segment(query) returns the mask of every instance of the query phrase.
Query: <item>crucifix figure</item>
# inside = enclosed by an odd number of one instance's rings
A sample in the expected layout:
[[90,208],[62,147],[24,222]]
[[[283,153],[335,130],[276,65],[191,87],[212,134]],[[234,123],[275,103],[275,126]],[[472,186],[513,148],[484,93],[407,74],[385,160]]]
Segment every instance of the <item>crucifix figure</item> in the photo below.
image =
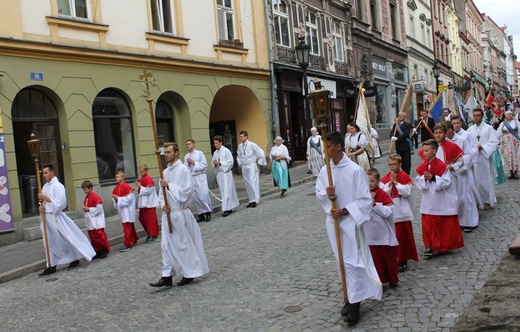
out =
[[479,135],[476,137],[479,142],[480,139],[480,135]]

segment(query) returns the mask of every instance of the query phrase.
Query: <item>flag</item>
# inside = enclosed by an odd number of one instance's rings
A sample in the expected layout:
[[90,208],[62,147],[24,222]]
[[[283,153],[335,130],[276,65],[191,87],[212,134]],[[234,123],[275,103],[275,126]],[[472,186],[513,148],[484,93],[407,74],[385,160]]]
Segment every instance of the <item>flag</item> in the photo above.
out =
[[412,102],[413,88],[412,90],[413,80],[413,76],[409,84],[404,97],[400,108],[400,112],[402,112],[406,114],[408,116],[406,116],[408,119],[409,112]]
[[473,111],[476,107],[477,109],[477,103],[474,94],[472,90],[470,90],[468,94],[468,96],[464,105],[464,111],[465,109],[468,113],[468,122],[470,119],[470,117],[473,118]]
[[370,129],[371,128],[370,123],[370,119],[368,110],[364,94],[364,90],[362,87],[359,89],[358,100],[358,106],[356,111],[355,120],[356,125],[360,128],[360,131],[367,139],[369,146],[366,147],[370,155],[373,155],[372,140]]
[[498,103],[491,92],[490,90],[486,99],[486,103],[487,105],[500,120],[502,117],[502,111],[498,105]]
[[439,94],[434,101],[431,107],[430,108],[429,112],[436,123],[438,123],[442,120],[444,119],[443,116],[443,99],[442,94]]
[[465,107],[464,103],[458,98],[456,94],[454,94],[454,98],[456,102],[457,106],[457,109],[460,111],[458,112],[463,122],[467,124],[467,121],[465,117],[465,111],[464,113]]

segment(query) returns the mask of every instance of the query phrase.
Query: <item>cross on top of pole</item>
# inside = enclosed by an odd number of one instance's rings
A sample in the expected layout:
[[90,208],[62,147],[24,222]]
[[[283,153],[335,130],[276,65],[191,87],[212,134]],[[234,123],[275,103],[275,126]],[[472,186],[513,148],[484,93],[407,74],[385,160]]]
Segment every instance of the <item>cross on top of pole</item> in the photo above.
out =
[[[146,90],[144,92],[145,95],[144,95],[147,99],[148,100],[152,100],[151,93],[149,86],[151,84],[155,86],[157,83],[155,79],[153,77],[152,79],[153,75],[149,70],[148,72],[145,66],[143,66],[143,74],[140,75],[139,78],[144,81],[146,88]],[[150,81],[149,83],[149,79],[151,79]]]

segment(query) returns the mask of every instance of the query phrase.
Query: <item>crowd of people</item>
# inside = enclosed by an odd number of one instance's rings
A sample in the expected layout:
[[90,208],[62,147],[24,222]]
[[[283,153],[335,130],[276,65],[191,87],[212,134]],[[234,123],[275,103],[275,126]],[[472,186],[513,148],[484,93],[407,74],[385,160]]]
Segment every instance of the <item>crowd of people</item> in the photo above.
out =
[[[345,137],[337,132],[328,133],[325,141],[314,127],[308,140],[307,153],[309,172],[316,176],[316,195],[326,214],[326,229],[331,246],[338,262],[339,258],[334,222],[338,219],[346,279],[348,286],[348,301],[340,312],[346,322],[355,323],[360,319],[360,302],[369,299],[381,299],[383,283],[395,288],[399,281],[398,274],[407,271],[409,260],[418,261],[419,257],[411,223],[420,215],[425,259],[464,247],[463,232],[470,232],[478,227],[479,209],[490,210],[496,202],[495,189],[499,158],[510,179],[518,179],[519,134],[520,123],[509,109],[496,129],[485,121],[485,111],[476,108],[473,112],[474,124],[464,131],[461,116],[448,113],[448,120],[437,124],[423,111],[414,128],[405,119],[405,113],[400,113],[391,132],[391,141],[395,146],[395,153],[388,155],[388,172],[382,173],[374,167],[367,149],[369,142],[355,123],[350,123]],[[137,206],[140,220],[147,234],[146,243],[161,242],[163,262],[162,277],[151,287],[168,287],[173,285],[173,276],[183,276],[177,284],[182,287],[209,272],[198,222],[211,220],[212,207],[206,175],[208,165],[204,153],[195,149],[195,140],[187,139],[186,144],[188,151],[182,163],[179,157],[179,146],[175,143],[164,143],[164,154],[168,164],[159,183],[159,192],[145,164],[139,168],[140,178],[133,189],[125,180],[125,173],[120,170],[115,173],[116,185],[112,193],[112,200],[122,223],[124,241],[121,251],[127,251],[137,244],[138,237],[134,226]],[[82,259],[106,258],[111,249],[104,231],[105,223],[102,199],[94,193],[92,181],[83,181],[85,221],[90,241],[63,212],[66,205],[65,188],[55,177],[52,165],[46,165],[43,169],[45,184],[39,198],[42,202],[40,212],[46,216],[48,241],[43,244],[50,247],[47,267],[40,275],[54,274],[57,264],[69,264],[69,268],[77,267]],[[267,165],[265,152],[250,139],[247,131],[240,131],[237,160],[248,196],[247,208],[255,208],[260,202],[259,172],[258,165]],[[211,160],[221,197],[223,217],[228,217],[239,204],[232,171],[234,159],[230,150],[223,145],[223,138],[218,135],[212,138],[215,149]],[[268,155],[271,162],[273,180],[283,198],[291,185],[289,173],[290,155],[282,137],[277,136]],[[410,176],[413,145],[411,138],[416,134],[421,138],[422,148],[418,153],[423,162],[415,169],[414,179]],[[330,185],[324,161],[325,148],[329,155],[334,186]],[[411,195],[414,186],[421,192],[421,203],[417,210]],[[158,205],[162,208],[160,232],[156,212]],[[188,207],[194,199],[197,219]],[[377,139],[377,133],[371,133],[372,139]],[[335,197],[334,205],[329,197]]]

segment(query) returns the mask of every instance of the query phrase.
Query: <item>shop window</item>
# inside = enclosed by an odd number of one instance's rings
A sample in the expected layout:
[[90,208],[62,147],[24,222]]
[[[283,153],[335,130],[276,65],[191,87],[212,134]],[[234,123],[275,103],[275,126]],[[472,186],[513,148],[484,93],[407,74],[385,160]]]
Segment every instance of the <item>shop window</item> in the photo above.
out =
[[66,16],[76,18],[85,19],[89,19],[90,5],[90,0],[57,0],[58,10],[58,14],[61,16]]
[[173,14],[173,7],[172,0],[150,0],[151,8],[152,20],[153,30],[156,31],[166,33],[174,33],[172,20]]
[[290,47],[289,21],[288,8],[286,2],[282,0],[273,0],[273,10],[275,29],[276,41],[277,45],[285,46]]
[[99,93],[96,97],[93,104],[93,117],[96,157],[98,172],[100,183],[115,182],[115,172],[119,170],[123,170],[127,179],[137,178],[137,172],[135,160],[135,149],[133,133],[132,117],[130,109],[126,101],[121,94],[114,90],[106,89]]
[[234,11],[232,5],[232,0],[217,0],[218,19],[218,23],[219,35],[220,40],[225,40],[232,41],[235,39],[234,26]]
[[382,124],[387,122],[387,115],[386,117],[387,110],[385,98],[385,92],[386,86],[376,85],[375,87],[377,92],[376,93],[376,123]]

